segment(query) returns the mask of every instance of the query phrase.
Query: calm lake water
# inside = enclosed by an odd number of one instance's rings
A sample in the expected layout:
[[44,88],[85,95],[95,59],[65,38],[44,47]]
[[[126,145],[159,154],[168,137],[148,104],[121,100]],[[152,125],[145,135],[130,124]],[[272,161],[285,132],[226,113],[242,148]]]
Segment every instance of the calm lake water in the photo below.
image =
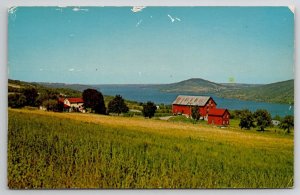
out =
[[[162,92],[155,88],[152,88],[148,86],[136,85],[102,85],[96,87],[105,95],[109,95],[114,96],[119,93],[123,98],[140,102],[154,101],[157,104],[162,103],[167,105],[171,105],[178,95],[205,95],[207,94],[191,93],[170,93]],[[213,97],[217,104],[217,108],[226,108],[230,110],[239,109],[248,109],[252,111],[256,111],[258,109],[265,109],[269,111],[273,117],[277,115],[281,116],[290,115],[294,115],[294,105],[260,102],[250,101],[246,101],[235,99],[222,98],[212,95],[208,95]]]

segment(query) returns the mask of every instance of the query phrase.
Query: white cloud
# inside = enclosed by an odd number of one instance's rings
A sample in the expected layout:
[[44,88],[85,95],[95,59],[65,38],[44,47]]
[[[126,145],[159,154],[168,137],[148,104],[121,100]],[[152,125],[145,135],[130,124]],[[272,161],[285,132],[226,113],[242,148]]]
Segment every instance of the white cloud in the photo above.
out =
[[295,13],[295,6],[293,5],[289,6],[288,7],[293,14]]
[[72,10],[76,12],[80,11],[84,11],[87,12],[89,10],[87,9],[80,8],[78,7],[74,7]]
[[134,7],[130,10],[135,13],[138,12],[142,11],[142,10],[147,7],[144,6],[132,6]]
[[82,72],[82,69],[79,69],[71,68],[67,70],[70,72]]
[[140,24],[141,24],[143,20],[142,19],[138,21],[136,25],[137,28]]

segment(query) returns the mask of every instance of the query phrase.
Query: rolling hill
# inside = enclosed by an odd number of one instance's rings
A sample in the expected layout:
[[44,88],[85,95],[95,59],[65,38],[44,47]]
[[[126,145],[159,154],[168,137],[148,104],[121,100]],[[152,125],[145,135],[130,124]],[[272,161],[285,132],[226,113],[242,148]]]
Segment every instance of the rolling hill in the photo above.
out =
[[198,78],[194,78],[190,79],[182,81],[175,83],[167,84],[158,86],[158,87],[161,91],[168,92],[191,92],[204,93],[208,93],[217,92],[226,88],[227,88],[227,86],[220,84],[216,83],[206,80]]
[[243,100],[248,100],[265,102],[282,103],[294,104],[294,80],[290,80],[268,84],[250,84],[228,83],[216,83],[199,78],[193,78],[179,82],[170,84],[158,85],[157,88],[165,92],[190,93],[196,93],[211,94],[226,98],[235,98]]
[[259,101],[266,102],[283,103],[294,104],[294,80],[288,80],[286,81],[278,82],[269,84],[251,87],[237,89],[233,91],[224,91],[218,95],[222,97],[233,98],[247,100]]

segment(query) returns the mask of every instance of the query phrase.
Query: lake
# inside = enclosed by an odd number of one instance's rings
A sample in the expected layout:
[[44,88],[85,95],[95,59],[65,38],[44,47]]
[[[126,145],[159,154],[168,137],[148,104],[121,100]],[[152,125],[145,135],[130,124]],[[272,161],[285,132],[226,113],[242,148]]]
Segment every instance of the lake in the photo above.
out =
[[207,95],[213,97],[216,103],[218,108],[226,108],[230,110],[241,109],[248,109],[252,111],[256,111],[258,109],[265,109],[269,111],[273,117],[277,115],[281,116],[290,115],[294,115],[294,105],[284,104],[271,103],[250,101],[239,100],[237,99],[221,98],[214,95],[194,93],[168,93],[160,91],[157,89],[148,85],[98,85],[97,88],[100,91],[105,95],[115,96],[116,94],[120,94],[124,98],[129,100],[133,100],[139,102],[144,102],[151,101],[157,104],[164,103],[162,104],[171,105],[178,95]]

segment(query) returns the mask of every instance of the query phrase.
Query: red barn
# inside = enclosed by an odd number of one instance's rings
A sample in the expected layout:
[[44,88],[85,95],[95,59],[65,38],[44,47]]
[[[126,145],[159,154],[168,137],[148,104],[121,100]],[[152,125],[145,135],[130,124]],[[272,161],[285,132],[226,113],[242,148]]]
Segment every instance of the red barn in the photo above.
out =
[[198,106],[201,117],[205,117],[203,118],[207,120],[208,114],[210,110],[215,109],[217,104],[216,103],[212,98],[213,97],[205,96],[187,96],[179,95],[176,99],[172,104],[172,113],[175,115],[180,114],[184,114],[190,116],[191,116],[192,107],[194,106]]
[[228,110],[226,109],[213,109],[209,111],[208,116],[208,124],[223,125],[225,126],[229,125],[230,114]]

